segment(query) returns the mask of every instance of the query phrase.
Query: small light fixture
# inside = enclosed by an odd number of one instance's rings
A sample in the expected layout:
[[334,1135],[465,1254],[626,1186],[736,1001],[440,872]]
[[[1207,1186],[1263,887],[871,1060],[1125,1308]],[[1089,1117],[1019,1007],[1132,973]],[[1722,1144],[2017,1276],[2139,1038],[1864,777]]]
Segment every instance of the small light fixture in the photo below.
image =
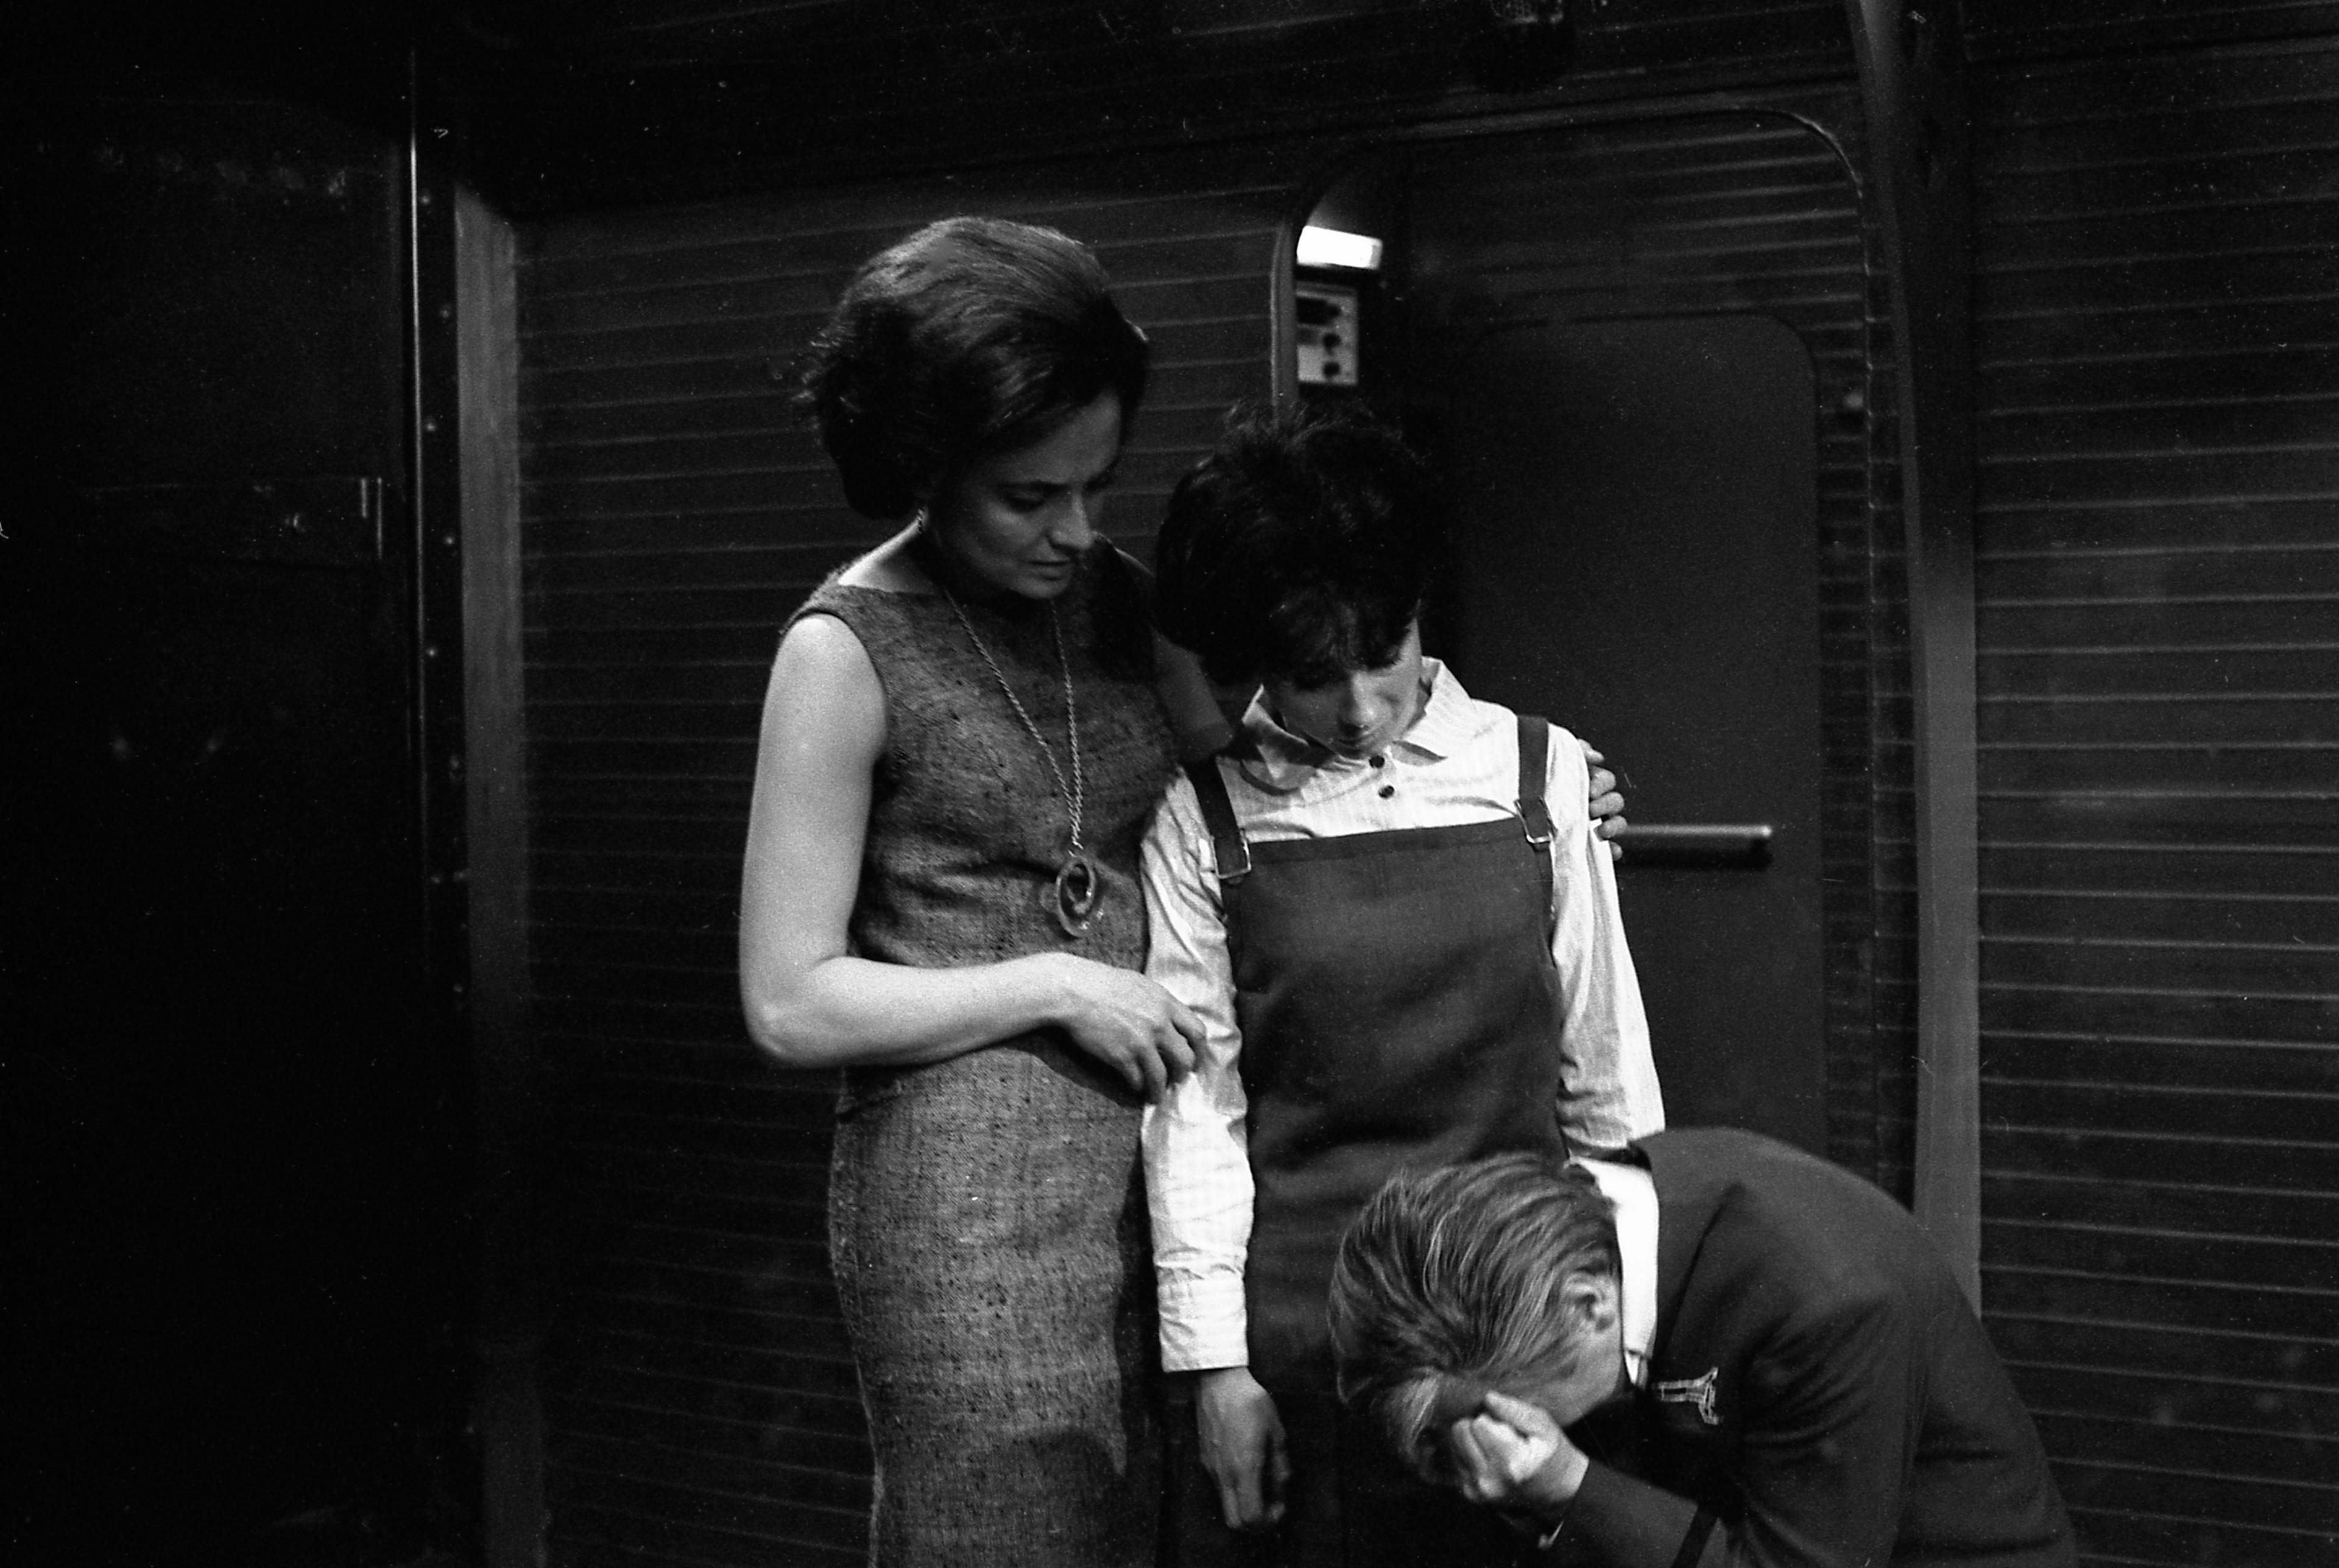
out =
[[1339,268],[1360,271],[1377,271],[1381,266],[1384,248],[1383,242],[1377,238],[1308,224],[1300,231],[1296,251],[1296,264],[1304,267]]

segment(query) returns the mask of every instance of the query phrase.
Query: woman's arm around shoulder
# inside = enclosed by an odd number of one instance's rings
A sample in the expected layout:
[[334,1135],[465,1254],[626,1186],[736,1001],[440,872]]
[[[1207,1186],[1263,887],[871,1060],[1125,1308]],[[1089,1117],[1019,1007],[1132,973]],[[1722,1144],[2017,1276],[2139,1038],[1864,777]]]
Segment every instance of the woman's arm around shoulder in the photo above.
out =
[[886,745],[887,712],[883,684],[860,641],[835,617],[815,615],[799,619],[782,640],[764,706],[742,886],[739,962],[743,1002],[750,1035],[781,1061],[797,1067],[933,1062],[1039,1027],[1056,1025],[1140,1090],[1154,1094],[1191,1060],[1183,1036],[1194,1025],[1185,1011],[1141,976],[1060,952],[962,969],[921,969],[856,958],[849,952],[849,924],[860,877],[875,767]]
[[1116,547],[1114,555],[1146,616],[1152,645],[1157,696],[1171,727],[1179,759],[1191,762],[1213,754],[1230,740],[1250,693],[1221,693],[1209,683],[1194,654],[1164,636],[1153,623],[1153,577],[1149,568]]
[[1233,739],[1243,710],[1248,705],[1252,688],[1219,688],[1209,680],[1195,655],[1154,631],[1158,695],[1170,724],[1180,761],[1192,762],[1216,754]]

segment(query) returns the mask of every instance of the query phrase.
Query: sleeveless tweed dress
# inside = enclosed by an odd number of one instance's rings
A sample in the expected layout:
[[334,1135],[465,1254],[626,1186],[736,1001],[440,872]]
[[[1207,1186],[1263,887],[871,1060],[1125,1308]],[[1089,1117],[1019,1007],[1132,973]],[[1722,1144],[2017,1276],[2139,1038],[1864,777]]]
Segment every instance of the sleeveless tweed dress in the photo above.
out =
[[[855,1354],[877,1465],[870,1562],[881,1565],[1150,1565],[1154,1561],[1160,1485],[1151,1378],[1154,1329],[1150,1261],[1138,1145],[1140,1098],[1054,1031],[1039,1031],[925,1067],[849,1069],[840,1100],[828,1204],[832,1263]],[[1173,767],[1172,744],[1152,692],[1150,623],[1124,561],[1100,545],[1057,606],[1077,693],[1089,849],[1101,865],[1104,898],[1085,937],[1067,938],[1051,912],[1068,814],[1043,759],[943,597],[824,584],[799,613],[834,615],[856,635],[883,682],[889,721],[850,936],[862,957],[928,967],[981,964],[1056,949],[1135,969],[1145,951],[1138,846]],[[1070,775],[1061,679],[1045,607],[965,606],[976,630]]]

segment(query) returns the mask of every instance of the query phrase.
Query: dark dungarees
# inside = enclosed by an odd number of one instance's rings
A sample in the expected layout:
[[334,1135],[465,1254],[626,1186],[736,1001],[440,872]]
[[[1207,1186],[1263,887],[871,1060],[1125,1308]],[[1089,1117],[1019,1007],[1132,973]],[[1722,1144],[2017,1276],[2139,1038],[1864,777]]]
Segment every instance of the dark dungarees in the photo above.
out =
[[1516,1542],[1489,1514],[1415,1483],[1364,1429],[1350,1430],[1335,1401],[1324,1302],[1344,1227],[1389,1175],[1518,1149],[1565,1152],[1558,1124],[1560,1000],[1552,951],[1551,820],[1544,794],[1548,725],[1521,715],[1519,817],[1470,824],[1247,844],[1214,761],[1189,767],[1216,851],[1236,997],[1256,1201],[1245,1278],[1251,1372],[1274,1397],[1289,1441],[1293,1472],[1286,1522],[1273,1541],[1235,1539],[1224,1529],[1208,1477],[1189,1474],[1179,1511],[1179,1563],[1457,1564],[1509,1559]]

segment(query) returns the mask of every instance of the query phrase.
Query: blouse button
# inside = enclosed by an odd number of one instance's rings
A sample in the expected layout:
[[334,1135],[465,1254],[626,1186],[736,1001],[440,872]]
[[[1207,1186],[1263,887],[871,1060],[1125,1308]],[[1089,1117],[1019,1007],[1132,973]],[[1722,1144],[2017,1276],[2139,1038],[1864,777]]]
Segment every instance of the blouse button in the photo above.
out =
[[1384,768],[1387,760],[1385,754],[1375,754],[1370,759],[1370,765],[1376,769]]
[[1395,791],[1394,785],[1383,785],[1377,793],[1380,798],[1387,799],[1393,797]]

